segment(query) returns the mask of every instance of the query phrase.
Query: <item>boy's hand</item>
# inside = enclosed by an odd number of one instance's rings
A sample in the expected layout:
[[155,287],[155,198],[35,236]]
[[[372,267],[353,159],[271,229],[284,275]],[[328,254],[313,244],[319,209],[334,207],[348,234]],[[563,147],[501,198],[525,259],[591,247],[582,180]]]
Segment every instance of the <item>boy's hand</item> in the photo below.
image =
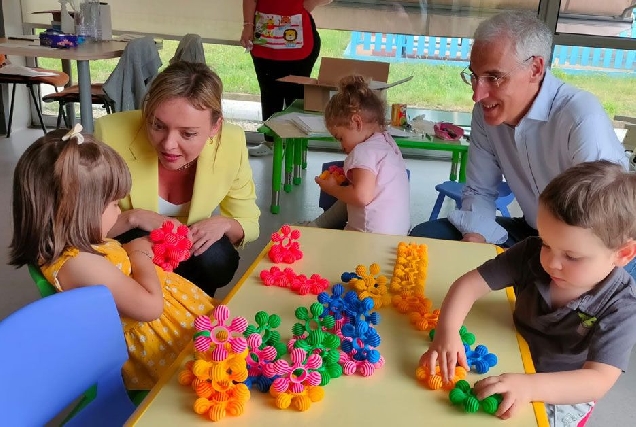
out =
[[326,178],[322,179],[319,176],[315,177],[315,182],[320,186],[321,190],[328,194],[333,196],[334,189],[340,186],[337,181],[335,177],[330,173]]
[[495,415],[502,419],[507,419],[511,417],[521,408],[530,402],[531,391],[530,376],[525,374],[501,374],[503,375],[489,377],[476,382],[474,386],[474,391],[478,399],[483,399],[494,394],[500,394],[503,398]]
[[467,363],[464,347],[459,334],[458,330],[450,333],[446,333],[437,329],[433,341],[426,352],[420,357],[420,365],[429,368],[429,374],[434,376],[436,365],[439,364],[441,377],[444,383],[449,383],[455,374],[455,369],[458,364],[469,372],[469,367]]

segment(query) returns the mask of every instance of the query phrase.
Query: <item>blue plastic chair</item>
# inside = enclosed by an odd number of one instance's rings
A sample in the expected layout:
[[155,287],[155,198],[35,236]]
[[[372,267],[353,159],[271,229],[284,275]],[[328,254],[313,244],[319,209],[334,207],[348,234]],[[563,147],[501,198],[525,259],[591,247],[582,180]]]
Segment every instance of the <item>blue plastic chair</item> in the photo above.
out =
[[[457,209],[461,208],[462,191],[464,187],[463,183],[452,181],[446,181],[436,186],[435,188],[439,193],[437,199],[430,216],[429,221],[437,219],[441,209],[445,197],[448,197],[452,199],[456,202]],[[496,209],[499,210],[504,217],[510,217],[508,207],[515,197],[508,185],[504,180],[498,186],[499,195],[495,202]]]
[[1,417],[3,425],[43,425],[55,417],[88,389],[96,384],[97,396],[68,422],[66,426],[109,426],[122,425],[136,409],[126,393],[121,374],[121,367],[128,358],[127,348],[122,332],[120,319],[111,292],[105,286],[97,285],[59,293],[34,302],[19,310],[0,322],[0,341],[2,348],[0,355],[0,401],[3,409]]
[[[326,193],[325,194],[321,189],[319,197],[319,207],[325,211],[329,209],[337,200],[336,198]],[[328,170],[330,167],[334,165],[342,168],[344,165],[344,161],[334,161],[330,162],[323,163],[322,167],[322,171]],[[406,168],[407,175],[410,180],[410,170]]]

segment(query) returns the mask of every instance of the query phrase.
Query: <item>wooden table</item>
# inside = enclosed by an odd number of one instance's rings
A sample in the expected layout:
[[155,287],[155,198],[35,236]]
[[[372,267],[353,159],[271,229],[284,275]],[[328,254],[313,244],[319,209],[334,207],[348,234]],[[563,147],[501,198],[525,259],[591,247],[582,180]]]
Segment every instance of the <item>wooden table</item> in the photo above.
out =
[[57,49],[39,45],[37,41],[19,40],[10,40],[3,37],[0,41],[0,54],[30,57],[37,57],[56,58],[66,61],[75,60],[77,64],[81,123],[87,133],[93,133],[93,117],[91,97],[91,81],[89,64],[91,60],[116,58],[121,57],[127,42],[109,41],[92,43],[86,42],[75,48]]
[[[338,142],[331,136],[324,137],[308,136],[291,123],[278,121],[270,124],[266,123],[257,130],[274,138],[272,164],[272,196],[270,208],[271,213],[276,214],[280,212],[280,198],[281,184],[285,192],[290,193],[293,185],[301,185],[301,169],[305,169],[307,165],[307,145],[309,140],[316,140]],[[465,182],[465,177],[467,160],[468,142],[464,139],[457,141],[445,141],[435,137],[424,138],[414,133],[411,137],[393,137],[400,148],[408,148],[439,151],[447,151],[451,153],[452,159],[449,179],[453,181]],[[302,100],[297,100],[282,112],[275,116],[281,116],[291,113],[307,113],[302,108]],[[285,176],[284,185],[282,182],[283,159],[285,163]],[[413,109],[413,113],[419,114],[423,109]]]
[[[333,379],[325,388],[325,398],[303,413],[290,409],[280,410],[275,408],[271,395],[253,391],[242,416],[225,418],[220,422],[232,426],[342,426],[391,427],[420,425],[475,427],[499,425],[500,421],[484,413],[467,415],[449,403],[447,392],[429,390],[417,382],[414,373],[420,356],[426,349],[429,342],[427,333],[414,330],[406,317],[391,307],[379,309],[382,317],[377,329],[382,339],[379,349],[387,364],[370,378],[355,376]],[[369,265],[375,261],[382,266],[382,273],[390,277],[394,266],[397,244],[402,241],[428,244],[429,263],[426,293],[438,308],[452,280],[495,255],[495,247],[490,245],[369,234],[357,232],[298,227],[302,233],[300,241],[305,257],[291,266],[296,273],[318,273],[333,283],[339,282],[342,272],[354,270],[357,264]],[[469,330],[476,335],[478,343],[484,344],[499,357],[499,363],[489,373],[524,372],[521,354],[526,355],[526,372],[534,372],[525,347],[521,350],[512,320],[510,302],[505,291],[492,293],[475,304],[465,323]],[[284,339],[290,339],[295,307],[308,306],[316,299],[312,296],[300,296],[287,289],[266,287],[260,283],[259,272],[272,266],[264,249],[226,299],[232,316],[244,316],[253,324],[255,312],[262,310],[282,316],[281,333]],[[191,356],[192,350],[190,345],[181,355],[127,422],[126,426],[210,426],[210,421],[191,409],[196,396],[189,387],[178,384],[176,375]],[[506,427],[536,426],[547,427],[548,423],[543,403],[523,407],[514,418],[505,422]],[[470,373],[467,379],[471,384],[483,376]]]

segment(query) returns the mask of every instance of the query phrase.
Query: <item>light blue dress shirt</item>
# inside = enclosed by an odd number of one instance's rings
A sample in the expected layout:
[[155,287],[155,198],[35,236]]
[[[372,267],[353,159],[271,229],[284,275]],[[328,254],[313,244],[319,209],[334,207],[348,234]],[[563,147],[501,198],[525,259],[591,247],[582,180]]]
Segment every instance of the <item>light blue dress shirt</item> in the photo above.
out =
[[503,124],[494,127],[485,123],[482,108],[478,103],[473,108],[466,183],[462,198],[462,208],[451,213],[447,219],[462,233],[479,233],[490,243],[504,243],[508,232],[495,222],[497,187],[504,176],[523,211],[526,222],[535,229],[539,194],[553,178],[570,167],[581,162],[605,159],[622,165],[627,170],[628,164],[624,149],[616,135],[611,122],[599,101],[590,93],[571,86],[554,77],[548,69],[535,101],[528,112],[516,127]]

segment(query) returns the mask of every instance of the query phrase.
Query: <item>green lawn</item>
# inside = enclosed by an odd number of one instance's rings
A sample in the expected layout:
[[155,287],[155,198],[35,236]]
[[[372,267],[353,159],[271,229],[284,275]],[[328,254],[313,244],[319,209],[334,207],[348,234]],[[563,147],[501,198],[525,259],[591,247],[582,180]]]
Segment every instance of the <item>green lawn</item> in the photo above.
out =
[[[470,111],[473,105],[470,88],[462,82],[459,76],[460,68],[456,66],[444,66],[419,63],[391,63],[390,80],[397,80],[413,74],[413,79],[408,83],[392,88],[388,92],[388,103],[401,103],[433,109],[453,111]],[[617,114],[632,116],[636,116],[636,75],[615,77],[600,73],[571,75],[564,73],[557,69],[553,73],[565,81],[595,94],[601,101],[608,114],[612,117]],[[215,45],[205,45],[206,60],[209,65],[214,68],[223,80],[226,93],[239,94],[258,95],[259,91],[250,56],[243,48],[237,46]],[[330,30],[320,30],[322,42],[321,56],[342,57],[349,40],[349,32]],[[91,77],[93,82],[104,81],[117,63],[117,59],[91,62]],[[176,49],[177,41],[165,40],[160,54],[165,67]],[[47,68],[60,68],[59,60],[50,59],[39,59],[40,66]],[[320,61],[318,61],[312,74],[317,75]]]

